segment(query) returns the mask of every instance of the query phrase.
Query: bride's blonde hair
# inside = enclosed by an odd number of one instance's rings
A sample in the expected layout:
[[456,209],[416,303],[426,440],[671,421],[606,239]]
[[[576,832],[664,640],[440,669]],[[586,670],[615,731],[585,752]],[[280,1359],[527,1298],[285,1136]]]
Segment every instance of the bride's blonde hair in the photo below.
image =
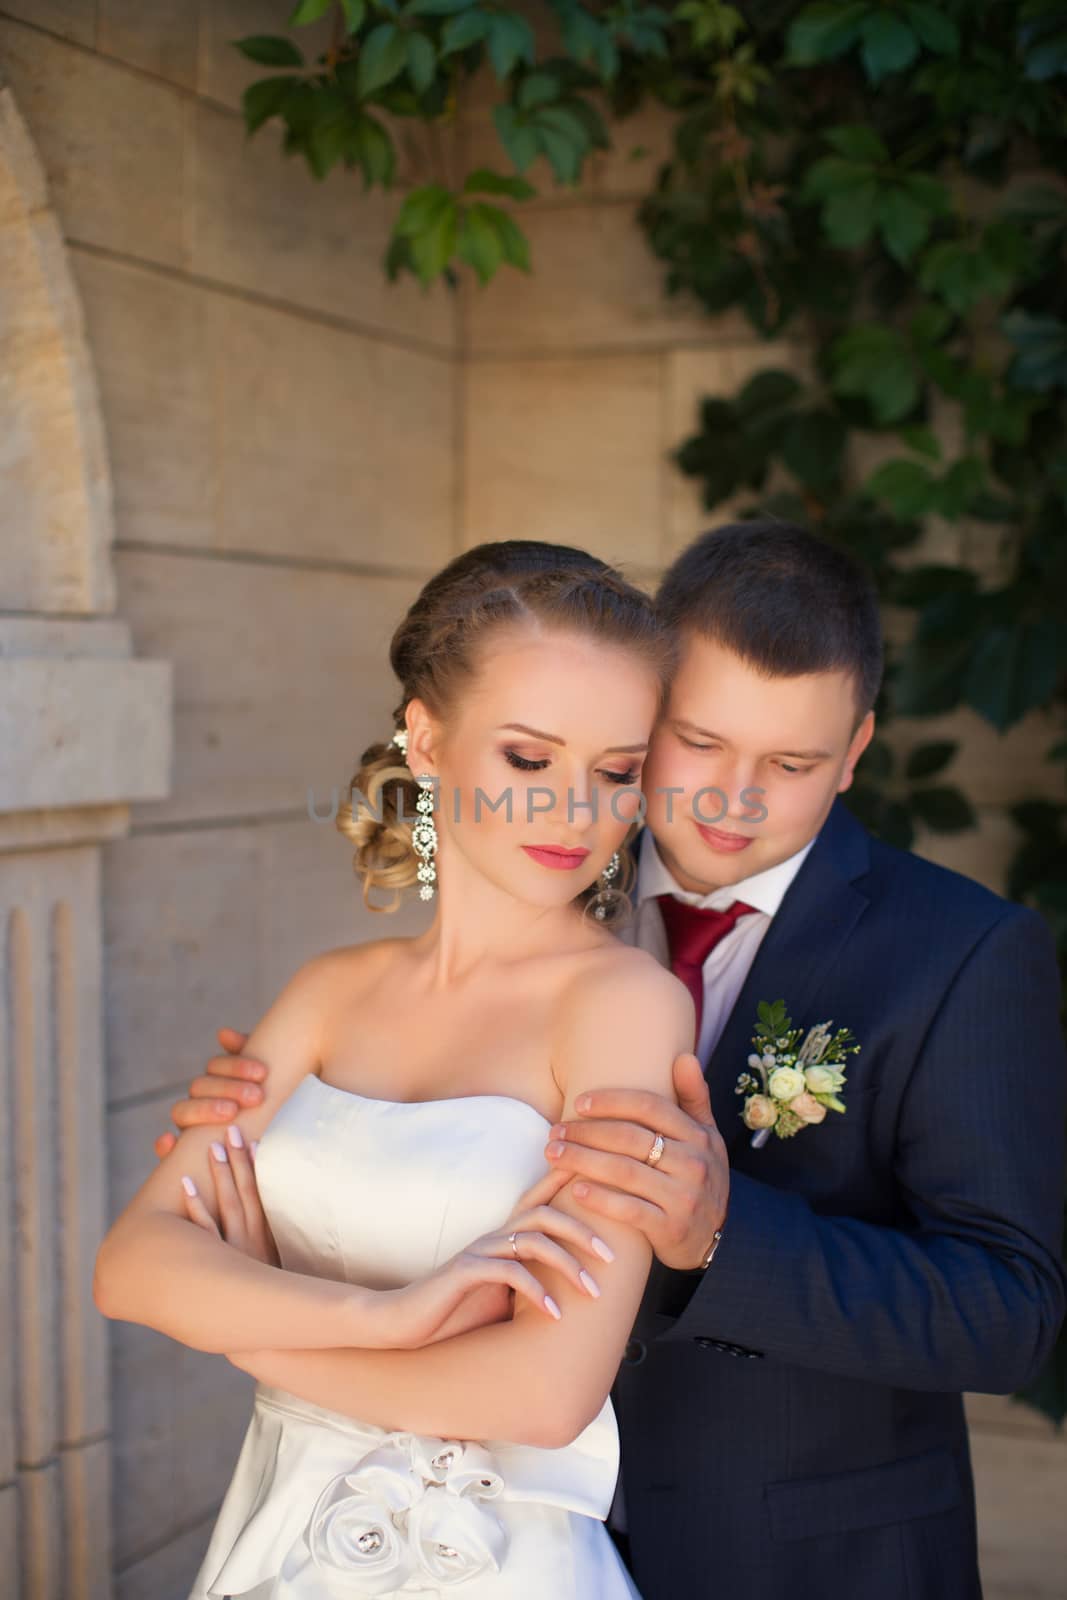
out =
[[[506,625],[534,620],[625,648],[644,658],[660,678],[659,711],[663,710],[676,658],[673,636],[658,620],[651,597],[627,582],[612,567],[573,547],[519,540],[485,543],[461,554],[427,582],[394,633],[390,648],[390,663],[403,691],[392,713],[394,730],[404,729],[407,701],[420,697],[435,716],[444,718],[478,667],[479,649],[491,633]],[[371,910],[396,911],[401,901],[400,891],[416,883],[419,860],[411,841],[419,786],[391,736],[364,749],[349,788],[349,799],[340,805],[335,825],[355,845],[354,870],[362,879],[364,901]],[[620,869],[602,901],[607,925],[623,920],[630,910],[627,896],[635,871],[629,845],[640,824],[634,823],[620,849]],[[392,900],[385,904],[371,903],[371,890],[393,890]],[[576,899],[583,907],[599,892],[596,882]]]

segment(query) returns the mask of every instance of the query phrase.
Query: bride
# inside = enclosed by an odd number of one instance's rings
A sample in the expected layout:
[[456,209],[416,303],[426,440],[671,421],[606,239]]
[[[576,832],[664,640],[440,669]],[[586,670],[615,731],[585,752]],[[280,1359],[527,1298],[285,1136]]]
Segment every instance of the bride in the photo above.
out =
[[340,817],[367,892],[417,884],[436,912],[425,933],[326,951],[295,972],[248,1038],[246,1050],[271,1066],[265,1101],[229,1128],[229,1149],[204,1128],[187,1131],[114,1222],[97,1256],[93,1296],[104,1315],[147,1325],[199,1350],[218,1352],[257,1379],[253,1416],[190,1600],[318,1600],[455,1591],[471,1600],[625,1600],[636,1593],[604,1526],[618,1470],[618,1437],[608,1395],[650,1270],[650,1246],[636,1230],[604,1218],[594,1236],[560,1174],[546,1178],[545,1144],[585,1091],[610,1083],[672,1095],[672,1059],[693,1046],[694,1008],[686,988],[648,955],[616,940],[609,925],[626,905],[618,872],[639,806],[642,758],[666,691],[674,653],[648,598],[601,564],[560,547],[505,543],[467,551],[428,583],[394,634],[390,660],[402,687],[391,739],[367,749]]

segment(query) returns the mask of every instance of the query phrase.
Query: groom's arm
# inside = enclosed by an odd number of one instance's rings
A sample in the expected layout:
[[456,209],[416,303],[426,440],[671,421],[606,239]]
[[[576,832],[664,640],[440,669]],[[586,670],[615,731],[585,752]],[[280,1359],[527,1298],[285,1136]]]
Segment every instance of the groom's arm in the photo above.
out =
[[702,1277],[665,1273],[661,1340],[712,1339],[745,1347],[773,1359],[846,1376],[915,1389],[1011,1392],[1033,1378],[1049,1354],[1065,1310],[1065,1276],[1060,1257],[1063,1211],[1066,1068],[1057,1012],[1058,978],[1049,932],[1037,914],[1011,907],[968,954],[930,1027],[902,1098],[897,1134],[895,1172],[907,1220],[895,1227],[817,1213],[805,1198],[736,1172],[731,1175],[728,1219],[716,1257]]

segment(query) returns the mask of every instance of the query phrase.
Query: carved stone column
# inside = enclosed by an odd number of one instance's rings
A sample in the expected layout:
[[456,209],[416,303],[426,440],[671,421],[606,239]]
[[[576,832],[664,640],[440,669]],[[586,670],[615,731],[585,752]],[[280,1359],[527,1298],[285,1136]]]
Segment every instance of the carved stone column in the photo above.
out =
[[111,490],[94,377],[62,236],[48,201],[44,177],[9,91],[0,84],[0,1291],[0,1590],[15,1600],[106,1600],[112,1593],[107,1327],[91,1303],[91,1267],[106,1218],[105,1068],[101,970],[101,844],[128,831],[130,802],[163,797],[169,790],[171,666],[133,659],[129,628],[113,614]]

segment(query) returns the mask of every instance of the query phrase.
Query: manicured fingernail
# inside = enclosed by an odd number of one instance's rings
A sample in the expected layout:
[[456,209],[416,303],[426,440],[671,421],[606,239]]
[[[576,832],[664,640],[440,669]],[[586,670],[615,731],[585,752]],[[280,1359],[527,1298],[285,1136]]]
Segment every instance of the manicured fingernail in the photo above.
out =
[[217,1141],[213,1141],[210,1146],[213,1155],[218,1162],[222,1163],[226,1163],[228,1159],[226,1150],[223,1144]]
[[256,1085],[247,1085],[242,1087],[240,1092],[243,1100],[248,1103],[259,1103],[262,1099],[262,1092]]
[[582,1094],[577,1099],[575,1103],[578,1110],[583,1112],[589,1110],[592,1102],[591,1095],[587,1094]]
[[191,1177],[187,1175],[183,1175],[181,1181],[183,1188],[188,1196],[195,1197],[198,1192],[195,1183]]
[[254,1161],[258,1151],[259,1141],[257,1140],[253,1140],[250,1146],[250,1151]]
[[588,1185],[584,1183],[577,1183],[573,1185],[572,1192],[576,1198],[583,1199],[587,1197],[589,1193]]
[[557,1158],[563,1155],[565,1150],[565,1143],[558,1141],[553,1141],[546,1146],[546,1155],[550,1158]]
[[221,1100],[213,1103],[215,1113],[224,1116],[229,1116],[234,1109],[232,1102],[225,1100]]
[[579,1275],[580,1280],[587,1291],[594,1298],[599,1298],[601,1292],[595,1281],[587,1271],[582,1269]]
[[557,1124],[552,1127],[550,1131],[550,1137],[555,1140],[566,1140],[566,1127],[562,1124]]
[[239,1126],[235,1124],[231,1124],[227,1129],[227,1138],[230,1145],[235,1148],[240,1149],[244,1147],[244,1140]]
[[560,1320],[562,1314],[557,1304],[552,1297],[546,1295],[544,1298],[545,1307],[556,1320]]
[[606,1262],[612,1262],[615,1258],[615,1253],[606,1242],[597,1236],[593,1236],[590,1241],[592,1249]]

